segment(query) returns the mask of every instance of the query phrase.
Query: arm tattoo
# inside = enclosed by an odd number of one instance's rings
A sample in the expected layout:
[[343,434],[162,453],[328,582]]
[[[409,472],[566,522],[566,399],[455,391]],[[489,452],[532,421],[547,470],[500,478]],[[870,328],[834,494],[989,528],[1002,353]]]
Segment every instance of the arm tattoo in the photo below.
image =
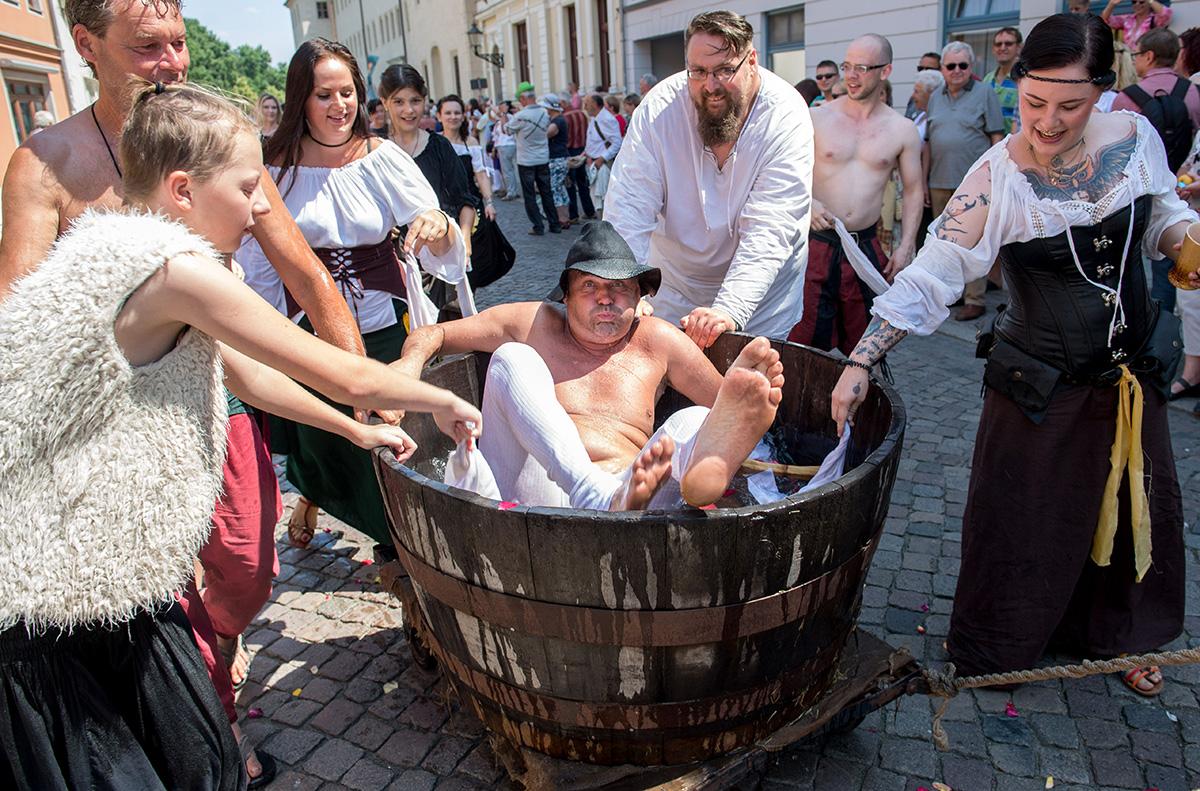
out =
[[1094,155],[1085,155],[1081,162],[1060,168],[1055,158],[1045,173],[1034,168],[1022,170],[1038,197],[1062,201],[1079,200],[1096,203],[1111,191],[1124,177],[1124,171],[1136,147],[1137,139],[1136,132],[1131,132],[1127,137],[1102,148]]
[[864,361],[871,365],[876,364],[892,348],[907,335],[906,331],[895,328],[886,321],[874,316],[866,330],[853,351],[851,357]]
[[966,214],[977,208],[986,208],[990,203],[990,196],[986,193],[979,193],[974,197],[964,194],[957,194],[953,196],[943,213],[935,223],[934,232],[938,239],[957,242],[969,231],[963,220]]

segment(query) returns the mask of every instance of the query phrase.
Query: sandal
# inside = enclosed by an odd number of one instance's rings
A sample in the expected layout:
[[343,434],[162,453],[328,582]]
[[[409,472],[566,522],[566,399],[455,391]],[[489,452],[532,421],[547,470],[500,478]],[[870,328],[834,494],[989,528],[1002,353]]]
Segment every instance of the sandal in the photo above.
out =
[[261,767],[261,771],[258,776],[250,779],[247,787],[248,791],[253,791],[257,789],[265,788],[273,782],[277,773],[277,765],[273,757],[266,753],[255,750],[255,755]]
[[1171,390],[1167,399],[1172,401],[1189,397],[1200,397],[1200,383],[1193,384],[1183,377],[1179,375],[1172,383],[1172,387],[1179,385],[1183,388],[1179,391]]
[[315,535],[317,528],[317,521],[319,514],[319,507],[300,495],[289,518],[287,529],[289,540],[293,547],[304,549],[308,547]]
[[[1164,685],[1164,680],[1161,676],[1160,669],[1156,666],[1149,666],[1140,668],[1134,668],[1121,674],[1122,681],[1132,691],[1144,697],[1155,697],[1162,692]],[[1159,680],[1155,682],[1151,681],[1149,677],[1155,674],[1159,674]],[[1144,682],[1152,685],[1148,688],[1144,688],[1140,685]]]
[[[243,635],[238,634],[228,649],[217,646],[222,657],[231,674],[231,681],[234,692],[240,691],[248,681],[248,669],[253,657],[245,646]],[[239,654],[246,655],[246,670],[239,681],[232,680],[232,667]]]

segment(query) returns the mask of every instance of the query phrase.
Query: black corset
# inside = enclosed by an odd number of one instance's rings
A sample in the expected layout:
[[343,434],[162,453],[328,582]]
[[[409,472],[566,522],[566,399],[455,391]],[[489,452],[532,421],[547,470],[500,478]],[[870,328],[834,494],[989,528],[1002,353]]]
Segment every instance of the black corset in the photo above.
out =
[[[1093,286],[1081,276],[1074,263],[1066,231],[1056,236],[1002,246],[999,255],[1010,296],[1008,308],[996,319],[995,333],[1028,353],[1072,375],[1086,376],[1106,371],[1134,356],[1142,347],[1153,325],[1156,312],[1150,298],[1142,262],[1141,242],[1148,220],[1151,197],[1145,194],[1134,201],[1134,225],[1121,290],[1125,327],[1108,342],[1108,332],[1115,308],[1114,296]],[[1081,268],[1091,280],[1116,289],[1121,273],[1121,257],[1129,227],[1130,210],[1128,206],[1095,225],[1069,228]]]

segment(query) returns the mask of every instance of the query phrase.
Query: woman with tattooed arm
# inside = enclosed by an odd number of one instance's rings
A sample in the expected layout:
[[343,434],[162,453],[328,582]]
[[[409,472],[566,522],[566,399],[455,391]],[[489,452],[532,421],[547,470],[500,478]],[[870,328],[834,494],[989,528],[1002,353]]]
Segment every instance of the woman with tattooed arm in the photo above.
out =
[[[1061,14],[1036,25],[1012,71],[1018,82],[1021,131],[996,144],[968,172],[916,259],[873,304],[874,319],[852,354],[831,398],[839,434],[865,396],[869,368],[908,333],[929,334],[948,316],[948,307],[971,279],[984,275],[998,256],[1011,292],[1010,304],[980,341],[986,388],[962,529],[962,561],[947,646],[961,674],[992,673],[1033,667],[1050,644],[1098,657],[1153,650],[1182,632],[1185,592],[1182,506],[1167,422],[1166,396],[1179,356],[1178,321],[1149,298],[1141,256],[1176,258],[1186,227],[1197,217],[1176,195],[1161,140],[1143,115],[1092,113],[1094,102],[1112,81],[1113,39],[1099,17]],[[1127,673],[1124,682],[1141,695],[1157,695],[1164,681],[1157,667]]]

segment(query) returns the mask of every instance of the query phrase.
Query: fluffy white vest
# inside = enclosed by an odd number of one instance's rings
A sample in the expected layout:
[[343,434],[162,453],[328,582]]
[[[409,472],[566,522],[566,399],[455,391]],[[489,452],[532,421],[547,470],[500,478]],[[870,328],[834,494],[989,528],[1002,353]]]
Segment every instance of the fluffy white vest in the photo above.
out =
[[128,297],[172,257],[192,251],[217,259],[211,246],[179,224],[160,217],[138,214],[88,212],[58,241],[43,264],[19,282],[0,308],[0,629],[22,621],[32,630],[120,623],[143,609],[169,601],[193,572],[193,561],[208,536],[226,448],[226,411],[220,358],[213,338],[190,328],[168,354],[154,363],[132,369],[116,342],[113,323]]

